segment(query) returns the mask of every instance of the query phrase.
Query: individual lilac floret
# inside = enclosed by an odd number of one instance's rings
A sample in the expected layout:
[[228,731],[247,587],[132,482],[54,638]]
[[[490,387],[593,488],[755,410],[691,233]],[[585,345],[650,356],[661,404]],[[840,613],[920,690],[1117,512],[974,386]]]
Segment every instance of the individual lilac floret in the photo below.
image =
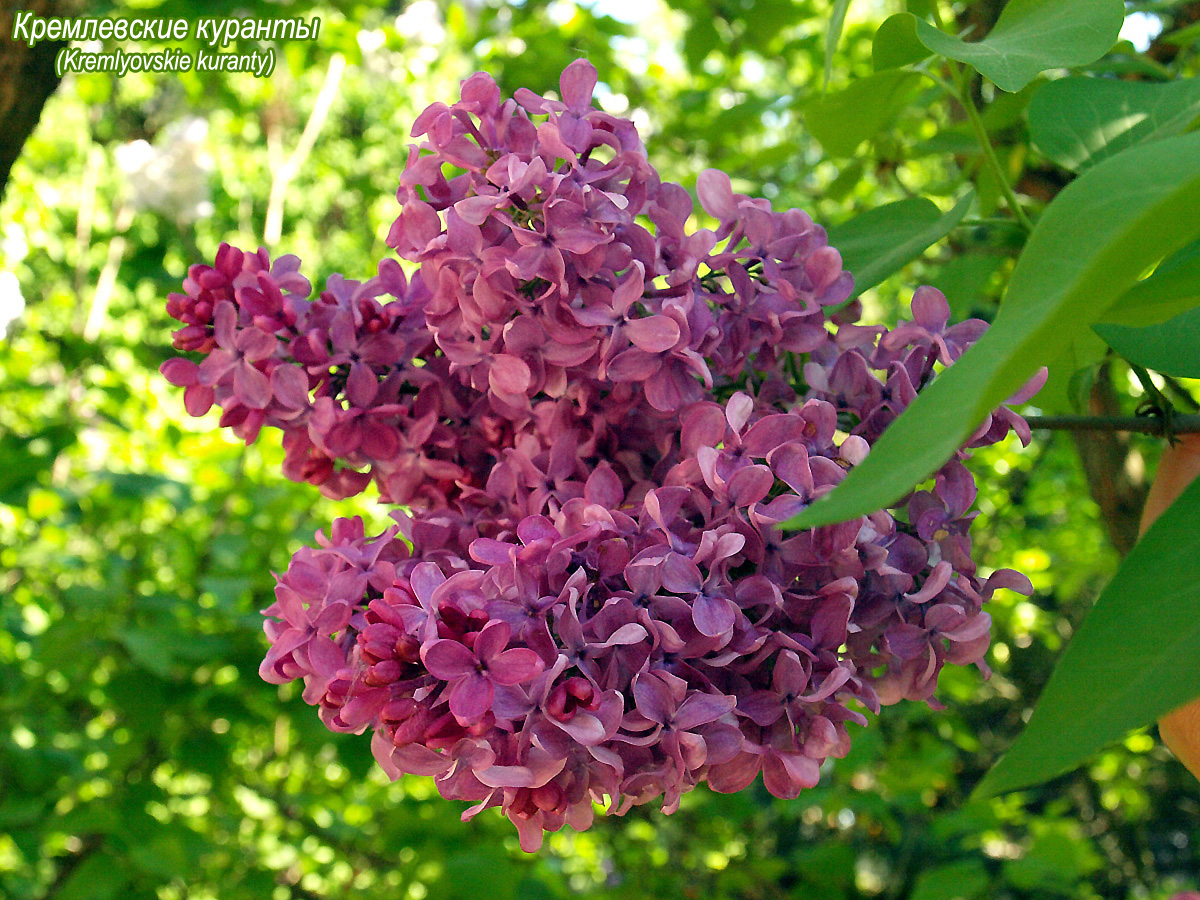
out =
[[[697,197],[716,228],[688,229],[696,210],[686,189],[659,179],[631,122],[591,107],[596,70],[579,59],[562,74],[559,100],[523,91],[507,101],[485,73],[466,79],[456,104],[433,104],[416,119],[388,244],[417,268],[410,278],[390,259],[365,283],[332,276],[314,300],[295,259],[220,247],[214,266],[194,266],[167,308],[182,323],[175,346],[203,359],[173,358],[161,368],[195,416],[218,404],[222,423],[250,442],[265,424],[283,431],[284,473],[339,499],[375,486],[397,525],[369,538],[360,519],[340,519],[280,575],[265,627],[271,646],[259,671],[272,684],[303,679],[304,697],[333,731],[373,733],[372,750],[387,774],[432,776],[442,797],[470,802],[464,819],[496,806],[516,825],[523,849],[539,848],[545,831],[589,827],[597,801],[616,814],[654,800],[668,813],[698,784],[735,792],[761,776],[768,792],[789,799],[816,784],[823,761],[849,752],[851,724],[900,699],[935,701],[938,674],[946,664],[984,664],[991,620],[983,606],[999,587],[1030,593],[1028,579],[1005,569],[982,578],[972,557],[970,448],[1030,434],[1022,418],[1001,406],[933,479],[894,509],[798,533],[782,526],[837,485],[944,365],[953,364],[987,327],[977,320],[950,326],[946,298],[930,287],[916,290],[912,321],[889,329],[859,325],[852,278],[811,217],[733,192],[729,177],[712,169],[697,176]],[[1036,378],[1012,402],[1023,402],[1041,385]]]

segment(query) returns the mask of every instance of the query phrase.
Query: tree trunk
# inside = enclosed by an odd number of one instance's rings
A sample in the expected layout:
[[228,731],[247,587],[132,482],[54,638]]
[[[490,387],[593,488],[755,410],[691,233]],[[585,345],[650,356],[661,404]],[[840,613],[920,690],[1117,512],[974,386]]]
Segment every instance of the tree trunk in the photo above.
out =
[[61,16],[77,11],[74,4],[53,0],[29,0],[18,5],[17,0],[4,0],[0,5],[0,200],[3,195],[10,171],[27,139],[38,123],[44,104],[57,87],[60,80],[55,72],[55,59],[59,50],[68,45],[62,41],[44,41],[31,48],[23,41],[13,37],[14,18],[18,11],[30,11],[34,17]]

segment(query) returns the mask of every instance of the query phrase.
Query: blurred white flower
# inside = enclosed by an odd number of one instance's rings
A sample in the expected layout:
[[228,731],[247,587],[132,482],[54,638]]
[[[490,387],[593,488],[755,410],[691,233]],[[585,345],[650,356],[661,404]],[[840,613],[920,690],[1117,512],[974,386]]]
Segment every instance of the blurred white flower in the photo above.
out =
[[131,203],[134,208],[154,210],[180,223],[188,222],[212,214],[214,208],[211,200],[209,180],[214,167],[212,159],[205,149],[208,127],[207,120],[193,117],[174,122],[164,128],[153,145],[141,139],[116,148],[117,164],[127,177],[131,192]]
[[395,20],[395,29],[405,39],[430,45],[439,45],[446,38],[440,10],[435,0],[417,0],[405,8],[404,12]]
[[19,281],[13,273],[5,271],[0,271],[0,339],[4,339],[7,335],[9,326],[21,316],[25,309],[25,301],[20,289]]

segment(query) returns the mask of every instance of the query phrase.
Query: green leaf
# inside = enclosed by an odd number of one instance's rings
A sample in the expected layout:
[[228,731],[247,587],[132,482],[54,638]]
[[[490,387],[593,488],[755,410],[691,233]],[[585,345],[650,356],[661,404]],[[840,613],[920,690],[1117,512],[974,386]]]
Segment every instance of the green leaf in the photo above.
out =
[[941,31],[907,12],[891,18],[908,16],[917,37],[928,49],[947,57],[971,65],[1005,91],[1017,92],[1046,69],[1085,65],[1096,61],[1116,43],[1126,12],[1122,0],[1091,0],[1085,3],[1071,3],[1060,0],[1010,0],[993,29],[983,40],[970,43]]
[[966,859],[927,870],[921,873],[916,882],[910,895],[910,900],[970,900],[977,897],[988,887],[990,879],[981,861],[977,859]]
[[1190,79],[1164,83],[1122,81],[1109,78],[1071,77],[1048,83],[1035,93],[1028,111],[1031,139],[1040,152],[1068,170],[1080,171],[1124,149],[1142,143],[1183,133],[1200,115],[1200,80]]
[[969,191],[950,211],[942,213],[936,205],[924,198],[910,198],[873,209],[849,221],[829,229],[829,242],[842,253],[844,267],[854,275],[856,295],[878,284],[946,235],[963,219],[975,196]]
[[824,68],[823,87],[827,87],[831,78],[833,57],[842,33],[846,16],[851,0],[835,0],[830,18],[830,22],[825,38]]
[[879,73],[856,81],[843,90],[829,94],[809,104],[804,115],[810,131],[830,154],[836,156],[851,156],[862,142],[874,136],[905,105],[908,95],[919,79],[917,74],[893,70]]
[[984,302],[983,294],[990,280],[1005,258],[997,253],[968,253],[953,258],[939,268],[929,280],[930,284],[944,293],[950,306],[952,316],[957,320],[971,317],[980,311],[990,319],[993,309],[992,305]]
[[1023,733],[977,787],[975,796],[988,796],[1043,782],[1073,768],[1103,747],[1200,695],[1200,580],[1200,482],[1194,481],[1137,543],[1066,648]]
[[1087,400],[1094,380],[1095,368],[1107,355],[1107,346],[1092,330],[1088,329],[1077,333],[1066,343],[1061,353],[1048,365],[1049,371],[1047,382],[1036,398],[1036,406],[1048,414],[1082,414],[1087,412]]
[[1170,376],[1200,379],[1200,306],[1163,323],[1141,328],[1118,325],[1095,325],[1094,329],[1114,350],[1131,362]]
[[1079,897],[1078,884],[1080,879],[1103,866],[1103,861],[1090,840],[1080,832],[1079,824],[1072,822],[1044,822],[1039,820],[1033,823],[1034,834],[1031,846],[1018,858],[1005,861],[1003,868],[1005,879],[1014,886],[1041,896],[1051,892],[1071,897]]
[[1134,284],[1106,314],[1101,320],[1105,324],[1131,325],[1137,327],[1159,323],[1200,304],[1200,241],[1196,241],[1162,262],[1149,277]]
[[875,34],[872,46],[872,58],[874,69],[878,71],[900,67],[918,62],[930,56],[931,52],[918,38],[916,30],[917,17],[910,14],[896,14],[885,20]]
[[146,630],[130,630],[119,635],[119,639],[138,665],[155,674],[165,677],[170,676],[172,659],[169,642],[161,632]]
[[1045,210],[1018,261],[995,323],[976,345],[937,378],[883,434],[865,461],[854,468],[836,489],[787,525],[802,528],[842,521],[888,507],[941,466],[997,405],[1017,390],[1042,365],[1052,361],[1078,332],[1086,330],[1155,261],[1200,235],[1200,221],[1193,213],[1200,201],[1200,136],[1199,132],[1132,148],[1094,167],[1064,189]]

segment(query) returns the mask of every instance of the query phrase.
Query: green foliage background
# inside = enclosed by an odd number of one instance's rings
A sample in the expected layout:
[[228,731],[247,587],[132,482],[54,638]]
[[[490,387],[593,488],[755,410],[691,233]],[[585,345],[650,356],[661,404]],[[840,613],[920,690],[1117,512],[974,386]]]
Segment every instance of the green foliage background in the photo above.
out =
[[[381,256],[412,119],[429,101],[454,98],[459,79],[482,67],[505,89],[554,90],[561,67],[582,54],[599,68],[605,108],[635,115],[662,174],[691,187],[700,168],[725,168],[736,187],[836,225],[891,201],[923,196],[947,211],[970,184],[977,199],[948,237],[863,296],[871,316],[894,322],[918,283],[942,286],[959,316],[993,316],[1022,239],[961,113],[927,80],[903,73],[886,97],[839,94],[872,74],[872,36],[899,2],[853,2],[823,89],[827,35],[836,4],[819,0],[678,0],[585,7],[556,2],[327,6],[259,2],[206,4],[206,15],[321,15],[321,40],[283,44],[275,76],[70,76],[49,103],[0,204],[0,270],[15,273],[28,305],[0,346],[0,896],[21,900],[373,898],[747,898],[1160,898],[1200,883],[1200,790],[1148,733],[1135,733],[1073,774],[1004,798],[968,801],[968,794],[1020,730],[1059,653],[1118,564],[1068,438],[1041,432],[1027,450],[1012,442],[977,456],[979,556],[987,567],[1013,566],[1030,574],[1038,591],[1031,601],[1005,592],[990,607],[996,625],[989,682],[973,671],[946,671],[939,694],[945,711],[912,704],[886,709],[813,789],[792,803],[772,799],[760,785],[732,797],[696,790],[670,818],[646,808],[552,836],[540,855],[522,855],[512,827],[493,811],[466,825],[425,779],[389,783],[371,760],[367,737],[329,734],[293,688],[261,683],[261,609],[289,556],[338,514],[383,520],[368,498],[333,503],[281,476],[279,437],[270,432],[249,449],[216,429],[216,415],[193,421],[156,367],[172,354],[164,302],[191,262],[210,257],[222,239],[252,247],[260,240],[273,175],[299,138],[336,52],[349,62],[327,121],[288,192],[280,251],[300,254],[310,272],[366,277]],[[162,141],[167,124],[190,115],[207,119],[212,214],[190,222],[139,205],[116,161],[116,148],[135,140]],[[1073,171],[1031,144],[1026,109],[1047,77],[1014,94],[975,88],[1003,169],[1032,210],[1045,203]],[[1174,54],[1155,56],[1121,43],[1089,70],[1128,78],[1173,79],[1196,74],[1198,33],[1184,13],[1196,4],[1147,2]],[[1064,399],[1089,382],[1104,351],[1083,345],[1057,391]],[[109,2],[97,14],[191,14],[187,3]],[[1146,437],[1127,447],[1126,467],[1152,467],[1158,443]],[[1130,409],[1138,398],[1126,366],[1115,361],[1105,371]],[[1000,4],[973,3],[952,11],[964,23]],[[823,118],[837,131],[822,144],[811,137]]]

